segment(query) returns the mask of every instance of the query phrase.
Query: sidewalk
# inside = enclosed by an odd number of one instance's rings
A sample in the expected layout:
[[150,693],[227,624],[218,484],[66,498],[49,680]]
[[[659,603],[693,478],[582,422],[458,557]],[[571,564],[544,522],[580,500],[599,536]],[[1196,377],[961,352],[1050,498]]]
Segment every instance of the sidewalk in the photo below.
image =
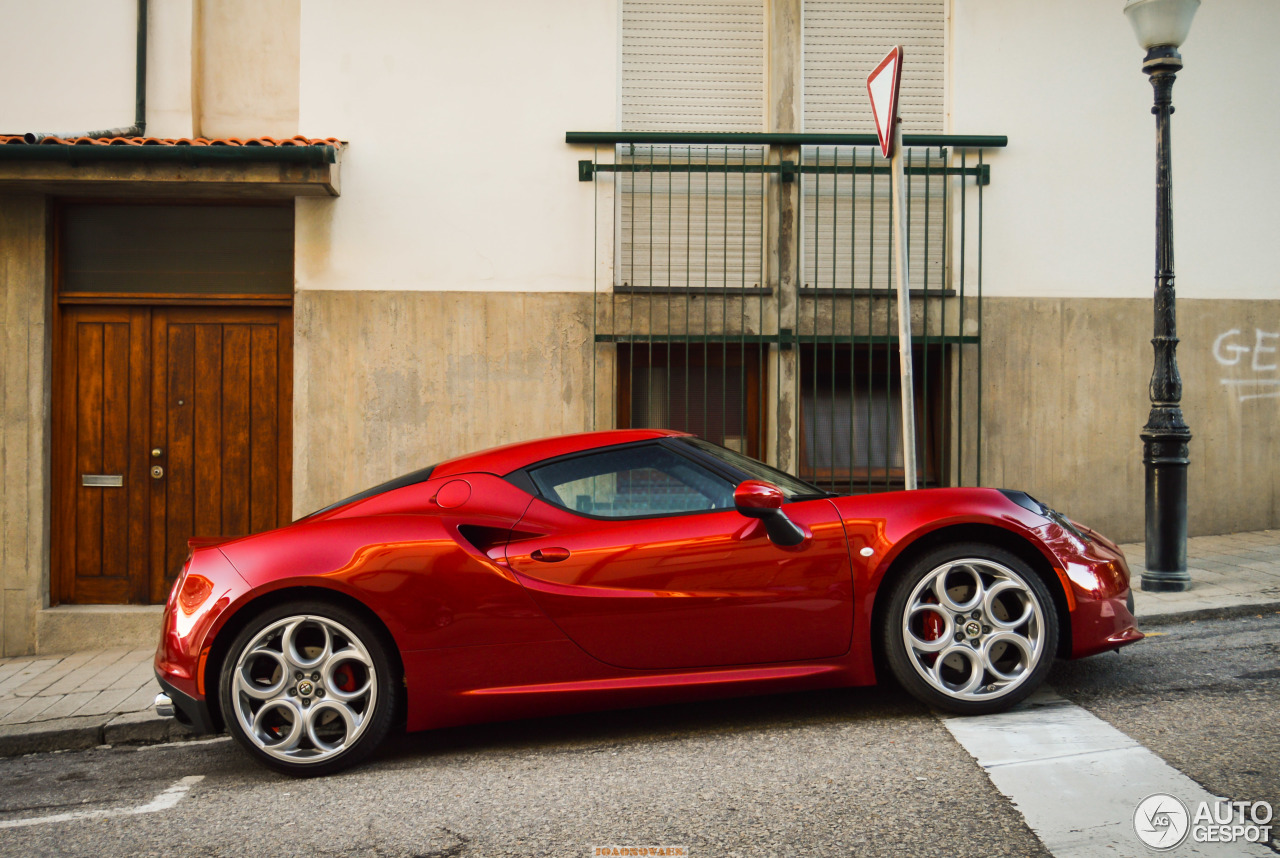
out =
[[[151,707],[159,688],[152,673],[153,650],[116,648],[72,653],[0,659],[0,756],[55,750],[88,748],[103,744],[150,743],[176,740],[191,735],[173,719],[156,717]],[[1280,610],[1280,529],[1193,538],[1188,541],[1188,565],[1194,583],[1191,590],[1179,593],[1146,593],[1137,588],[1143,568],[1144,547],[1141,543],[1121,545],[1134,575],[1136,611],[1140,624],[1154,624]]]
[[153,672],[154,649],[111,648],[70,653],[0,659],[0,757],[42,751],[86,748],[103,744],[160,742],[178,738],[189,733],[172,719],[156,717],[151,707],[159,688]]
[[1140,623],[1157,623],[1243,614],[1254,608],[1280,610],[1280,529],[1190,538],[1187,547],[1187,562],[1193,585],[1189,591],[1175,593],[1143,592],[1140,588],[1140,579],[1145,567],[1145,548],[1143,543],[1120,545],[1131,569],[1135,600],[1135,611]]

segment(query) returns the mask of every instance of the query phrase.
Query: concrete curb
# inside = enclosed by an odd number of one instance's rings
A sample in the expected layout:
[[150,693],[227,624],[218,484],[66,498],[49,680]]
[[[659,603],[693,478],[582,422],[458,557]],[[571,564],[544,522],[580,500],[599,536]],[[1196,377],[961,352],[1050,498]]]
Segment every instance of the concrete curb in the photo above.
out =
[[157,716],[153,711],[143,711],[116,716],[103,727],[103,744],[154,744],[196,738],[195,734],[174,718]]
[[1137,617],[1140,630],[1145,625],[1166,625],[1214,619],[1231,619],[1269,613],[1280,613],[1280,601],[1268,601],[1270,602],[1248,603],[1142,615]]
[[0,758],[43,752],[87,749],[106,744],[154,744],[200,738],[174,719],[161,717],[149,711],[77,717],[14,725],[0,726]]
[[14,756],[29,753],[90,748],[102,743],[102,729],[111,716],[82,716],[32,723],[0,726],[0,756]]

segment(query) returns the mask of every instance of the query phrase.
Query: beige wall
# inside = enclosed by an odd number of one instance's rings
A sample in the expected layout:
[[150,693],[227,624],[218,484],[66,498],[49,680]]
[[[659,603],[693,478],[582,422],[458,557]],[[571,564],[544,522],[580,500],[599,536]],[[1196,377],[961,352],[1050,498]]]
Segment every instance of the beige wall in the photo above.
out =
[[193,136],[193,79],[192,74],[193,0],[148,0],[149,17],[148,26],[147,135],[155,137],[180,138]]
[[[149,0],[147,92],[147,134],[160,137],[219,136],[292,136],[298,133],[300,0]],[[0,75],[13,84],[0,90],[0,133],[46,132],[71,133],[127,126],[134,122],[137,0],[60,0],[51,4],[0,0],[0,20],[8,25],[0,39]]]
[[[1140,432],[1150,410],[1147,389],[1152,366],[1151,300],[987,298],[984,303],[983,485],[1021,489],[1119,541],[1143,540],[1144,478]],[[1191,535],[1280,527],[1280,385],[1280,301],[1179,300],[1179,364],[1184,384],[1183,410],[1191,431],[1189,483],[1189,526]]]
[[[335,136],[351,142],[343,160],[344,193],[337,205],[298,205],[297,273],[299,289],[340,289],[547,292],[591,291],[598,264],[602,288],[612,280],[612,181],[577,182],[577,160],[593,158],[592,147],[565,145],[566,130],[613,130],[617,122],[619,45],[617,0],[542,0],[533,4],[494,0],[445,3],[308,0],[301,13],[301,132],[311,136]],[[601,156],[612,161],[612,147],[605,146]]]
[[294,514],[303,515],[350,494],[425,465],[493,445],[590,429],[591,351],[591,295],[498,293],[333,291],[298,292],[295,305]]
[[193,91],[193,116],[196,134],[207,137],[290,137],[298,134],[299,86],[299,25],[302,0],[195,0],[192,44],[194,52]]
[[[342,198],[297,202],[294,504],[300,514],[424,464],[494,444],[590,428],[592,288],[612,283],[612,182],[577,183],[576,162],[595,153],[563,143],[565,130],[612,130],[618,122],[618,2],[589,0],[352,3],[336,0],[152,0],[148,131],[162,135],[333,135],[349,140]],[[1153,135],[1149,88],[1119,0],[1087,0],[1066,6],[997,0],[952,0],[948,131],[1009,134],[1010,148],[989,154],[993,181],[984,191],[983,484],[1022,488],[1120,540],[1142,538],[1143,474],[1139,430],[1146,420],[1153,246]],[[1235,149],[1255,154],[1280,131],[1280,115],[1261,98],[1280,65],[1267,40],[1280,24],[1280,5],[1259,0],[1203,5],[1184,51],[1187,65],[1175,90],[1174,142],[1181,363],[1191,441],[1190,526],[1193,534],[1280,527],[1280,369],[1280,305],[1267,252],[1280,223],[1272,198],[1280,180],[1280,161],[1251,157],[1248,182],[1227,183],[1219,166],[1225,128]],[[0,655],[31,650],[35,616],[48,599],[49,370],[47,206],[39,197],[0,197]],[[133,117],[135,0],[74,0],[46,4],[0,0],[0,20],[10,23],[0,56],[0,131],[71,131],[129,124]],[[614,392],[609,348],[597,347],[596,408],[607,426]],[[795,1],[774,4],[773,39],[793,44]],[[1066,73],[1042,62],[1046,44],[1075,50]],[[774,78],[772,108],[778,128],[789,109],[783,80]],[[972,415],[974,379],[965,378],[966,413]],[[776,422],[791,425],[795,403],[787,403]],[[791,447],[774,451],[788,465]]]
[[[590,428],[591,306],[589,295],[561,294],[318,291],[299,293],[296,312],[295,403],[295,512],[299,515],[411,469],[489,445]],[[1022,489],[1119,540],[1142,540],[1143,530],[1142,428],[1149,408],[1151,302],[1144,300],[990,298],[984,301],[982,484]],[[1276,302],[1184,300],[1179,303],[1184,410],[1191,428],[1190,527],[1192,535],[1280,527],[1279,398],[1257,395],[1280,392],[1280,307]],[[607,426],[613,386],[606,354],[601,353],[596,402]],[[965,378],[967,447],[972,440],[976,376]]]
[[6,82],[0,89],[0,133],[50,132],[59,133],[95,130],[132,125],[135,115],[136,0],[63,0],[33,3],[28,0],[0,0],[0,78]]
[[[987,295],[1139,298],[1149,295],[1153,280],[1155,144],[1151,86],[1141,70],[1143,56],[1119,0],[1074,0],[1065,4],[1019,0],[951,0],[948,133],[1009,135],[1009,148],[987,152],[993,179],[985,194],[984,286]],[[1179,295],[1185,298],[1274,298],[1277,279],[1268,256],[1280,223],[1274,192],[1280,185],[1280,161],[1260,155],[1280,133],[1280,117],[1271,83],[1280,77],[1280,55],[1273,43],[1280,26],[1280,4],[1270,0],[1202,3],[1181,53],[1186,63],[1174,86],[1172,128],[1174,208]]]
[[[334,135],[349,139],[347,199],[337,211],[300,207],[298,264],[300,288],[544,291],[590,290],[596,270],[606,284],[612,255],[612,224],[602,218],[599,247],[593,245],[593,208],[612,211],[611,182],[603,181],[601,197],[574,181],[575,161],[593,152],[563,144],[564,130],[617,127],[619,2],[588,0],[360,3],[316,0],[150,0],[149,132],[165,135],[210,134]],[[947,130],[1009,135],[1009,148],[988,153],[994,182],[985,195],[984,283],[988,295],[1142,297],[1150,290],[1154,235],[1154,139],[1149,86],[1120,0],[1089,0],[1060,4],[997,0],[950,0]],[[1187,64],[1175,88],[1174,144],[1179,290],[1184,297],[1267,298],[1276,290],[1266,254],[1280,221],[1272,190],[1280,185],[1280,161],[1248,155],[1247,182],[1224,179],[1222,151],[1260,153],[1280,131],[1280,111],[1266,109],[1280,60],[1269,41],[1280,26],[1280,4],[1266,0],[1202,4],[1183,52]],[[0,78],[0,132],[90,130],[132,122],[136,0],[0,1]],[[792,42],[796,0],[774,3],[770,38]],[[774,117],[787,111],[785,66],[774,63]],[[1063,46],[1071,60],[1045,63],[1045,45]]]
[[49,275],[45,200],[41,197],[0,196],[0,311],[0,397],[4,406],[0,427],[0,656],[30,653],[35,643],[35,612],[47,602],[48,587],[49,465],[50,408]]

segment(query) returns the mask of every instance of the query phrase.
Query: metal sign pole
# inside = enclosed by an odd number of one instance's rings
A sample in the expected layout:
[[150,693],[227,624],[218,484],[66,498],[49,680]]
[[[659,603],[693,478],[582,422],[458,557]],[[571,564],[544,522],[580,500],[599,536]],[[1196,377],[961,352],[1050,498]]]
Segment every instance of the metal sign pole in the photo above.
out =
[[893,239],[895,247],[895,284],[897,293],[902,411],[901,415],[905,490],[917,489],[916,452],[913,385],[911,326],[908,261],[905,178],[900,120],[895,116],[892,120],[894,124],[893,136],[894,142],[890,166],[892,181],[892,203],[895,213],[893,221]]

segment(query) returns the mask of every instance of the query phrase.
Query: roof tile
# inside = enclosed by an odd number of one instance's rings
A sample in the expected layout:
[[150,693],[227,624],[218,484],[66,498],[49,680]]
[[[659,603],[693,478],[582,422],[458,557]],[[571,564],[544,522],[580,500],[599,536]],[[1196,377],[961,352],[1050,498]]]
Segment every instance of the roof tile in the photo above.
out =
[[0,145],[123,146],[262,146],[266,147],[285,146],[343,146],[343,142],[335,138],[309,138],[300,135],[289,138],[258,137],[254,138],[167,138],[145,137],[67,138],[49,137],[34,143],[27,143],[23,135],[0,135]]

